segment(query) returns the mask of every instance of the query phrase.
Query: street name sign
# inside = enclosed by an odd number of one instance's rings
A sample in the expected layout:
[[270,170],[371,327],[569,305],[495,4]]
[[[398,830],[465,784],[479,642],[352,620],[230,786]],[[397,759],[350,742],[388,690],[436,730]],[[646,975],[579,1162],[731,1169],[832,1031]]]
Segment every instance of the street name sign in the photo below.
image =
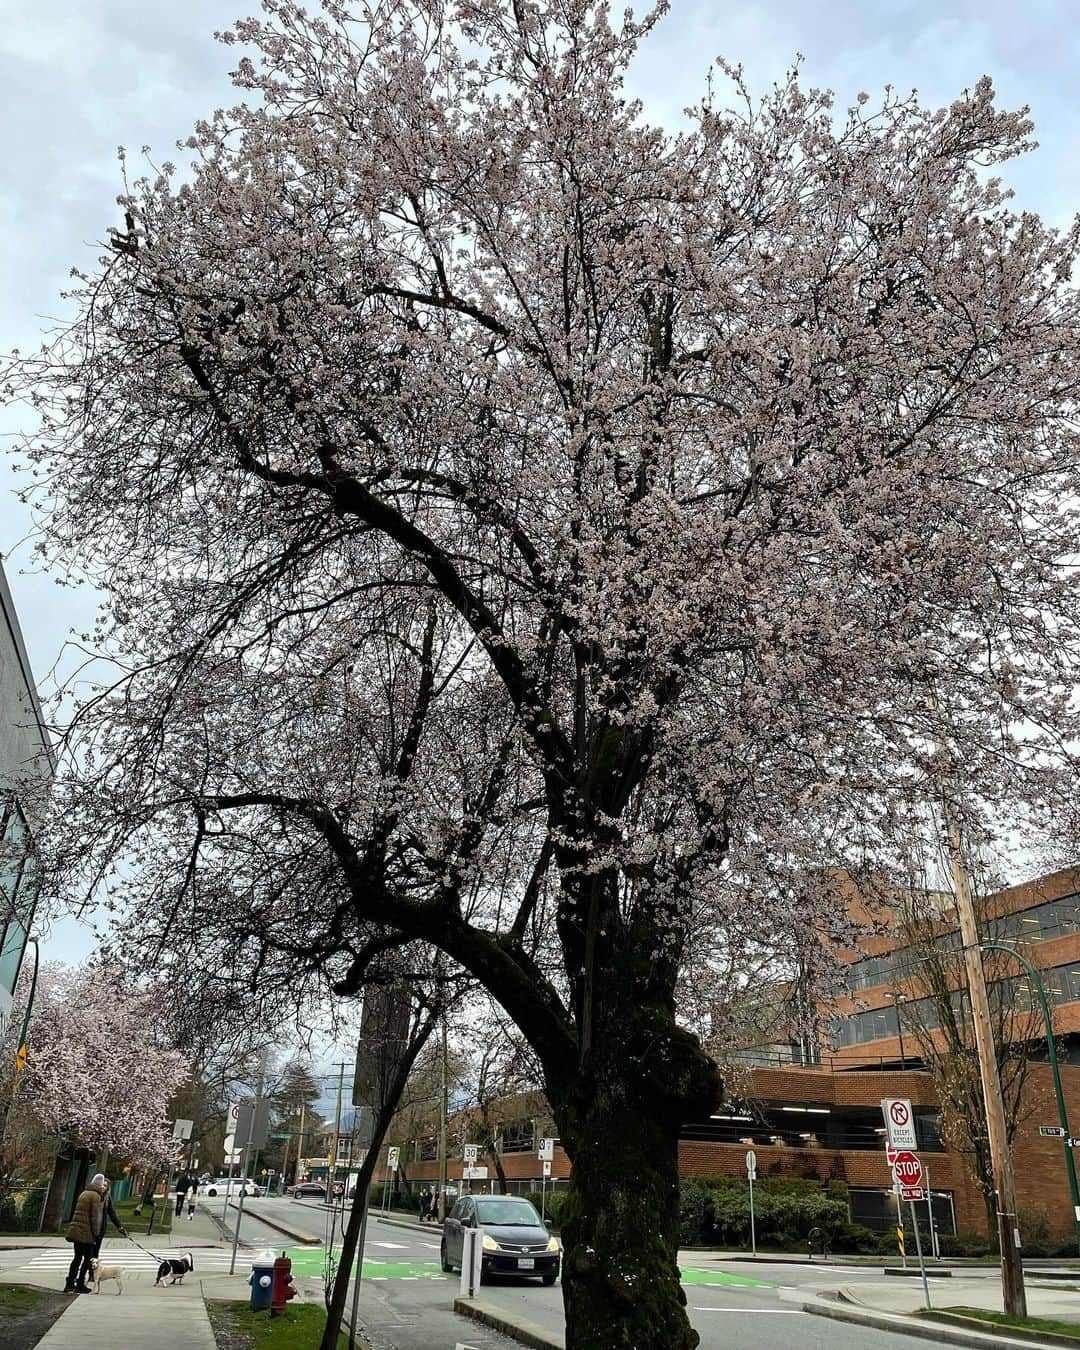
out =
[[1040,1136],[1065,1138],[1067,1133],[1063,1127],[1059,1126],[1039,1126],[1039,1132]]
[[888,1144],[898,1150],[914,1150],[917,1146],[914,1119],[910,1099],[882,1099],[882,1108],[887,1134]]

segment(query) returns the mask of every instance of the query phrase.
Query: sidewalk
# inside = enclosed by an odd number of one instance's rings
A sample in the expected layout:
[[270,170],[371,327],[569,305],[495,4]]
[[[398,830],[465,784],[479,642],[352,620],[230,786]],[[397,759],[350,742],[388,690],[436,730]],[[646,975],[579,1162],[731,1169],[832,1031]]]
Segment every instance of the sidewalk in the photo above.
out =
[[[921,1280],[904,1280],[881,1284],[875,1283],[841,1287],[838,1292],[841,1299],[848,1304],[886,1313],[910,1314],[925,1305]],[[962,1306],[1000,1312],[1002,1299],[1000,1283],[991,1280],[958,1278],[955,1274],[947,1285],[936,1285],[931,1274],[931,1299],[937,1307]],[[1080,1324],[1080,1305],[1075,1294],[1067,1290],[1044,1286],[1028,1280],[1026,1284],[1029,1315]]]
[[123,1297],[72,1296],[71,1305],[54,1324],[38,1344],[38,1350],[116,1350],[117,1346],[152,1347],[156,1350],[217,1350],[200,1284],[186,1284],[164,1289],[140,1288],[130,1291],[126,1288]]

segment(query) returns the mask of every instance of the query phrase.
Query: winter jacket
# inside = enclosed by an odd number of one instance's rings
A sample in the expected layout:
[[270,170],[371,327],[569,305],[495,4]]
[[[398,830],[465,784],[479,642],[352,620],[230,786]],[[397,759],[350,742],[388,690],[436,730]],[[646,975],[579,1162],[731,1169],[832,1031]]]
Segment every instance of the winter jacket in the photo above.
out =
[[97,1236],[103,1237],[107,1226],[107,1220],[111,1220],[116,1228],[124,1235],[126,1232],[115,1210],[110,1192],[106,1192],[100,1210]]
[[101,1230],[101,1196],[97,1190],[87,1187],[79,1196],[74,1209],[71,1221],[65,1233],[66,1241],[83,1243],[94,1245]]

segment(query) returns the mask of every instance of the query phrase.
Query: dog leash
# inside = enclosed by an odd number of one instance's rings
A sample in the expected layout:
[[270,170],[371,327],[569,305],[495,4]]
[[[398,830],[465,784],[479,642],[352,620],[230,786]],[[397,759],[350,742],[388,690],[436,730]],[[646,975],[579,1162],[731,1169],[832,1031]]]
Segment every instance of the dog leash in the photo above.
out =
[[161,1264],[163,1259],[158,1255],[150,1251],[146,1248],[128,1232],[126,1235],[129,1241],[141,1251],[145,1254],[149,1256],[154,1260]]

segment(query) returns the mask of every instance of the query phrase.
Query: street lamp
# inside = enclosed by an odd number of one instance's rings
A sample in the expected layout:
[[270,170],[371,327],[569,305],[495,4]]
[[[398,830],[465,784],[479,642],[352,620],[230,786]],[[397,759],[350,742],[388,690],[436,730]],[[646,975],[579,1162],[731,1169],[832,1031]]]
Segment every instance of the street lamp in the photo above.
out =
[[908,1000],[906,993],[896,990],[884,991],[884,997],[893,1001],[896,1007],[896,1011],[899,1041],[901,1064],[901,1072],[906,1069],[906,1059],[904,1045],[904,1039],[900,1006]]

